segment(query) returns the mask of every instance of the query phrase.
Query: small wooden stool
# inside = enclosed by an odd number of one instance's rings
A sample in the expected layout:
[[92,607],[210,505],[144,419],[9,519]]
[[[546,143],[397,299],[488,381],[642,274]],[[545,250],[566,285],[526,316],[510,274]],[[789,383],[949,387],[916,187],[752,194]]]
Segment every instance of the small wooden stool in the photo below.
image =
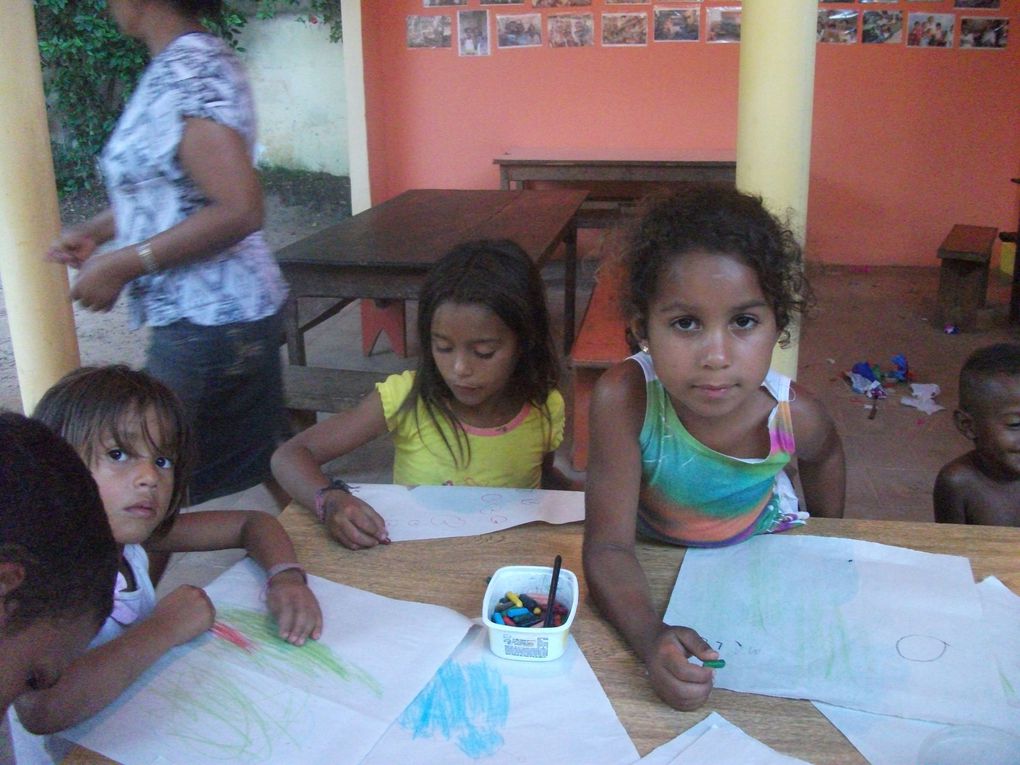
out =
[[962,332],[975,328],[979,309],[984,307],[987,288],[990,260],[997,229],[989,227],[955,224],[937,251],[941,262],[938,295],[938,323],[956,325]]

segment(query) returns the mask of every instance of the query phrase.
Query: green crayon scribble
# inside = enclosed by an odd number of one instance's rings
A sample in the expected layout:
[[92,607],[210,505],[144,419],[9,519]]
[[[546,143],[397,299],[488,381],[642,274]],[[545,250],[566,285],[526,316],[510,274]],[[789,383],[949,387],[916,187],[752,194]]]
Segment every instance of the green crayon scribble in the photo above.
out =
[[[303,719],[302,704],[276,696],[261,699],[255,698],[264,691],[253,686],[243,688],[242,681],[196,669],[191,669],[176,678],[170,688],[154,687],[153,691],[169,702],[177,713],[173,727],[167,734],[210,756],[235,761],[263,761],[271,756],[276,745],[286,738],[292,746],[300,746],[301,740],[290,732],[290,727]],[[262,702],[268,705],[264,712]]]
[[1008,678],[1006,674],[1002,672],[1000,667],[999,672],[1000,678],[1003,686],[1004,694],[1011,699],[1015,699],[1017,695],[1016,690]]
[[290,674],[294,672],[310,677],[318,677],[325,673],[333,674],[343,680],[362,684],[378,698],[382,698],[383,692],[381,683],[358,666],[340,661],[329,647],[317,641],[308,640],[303,646],[295,646],[279,638],[276,627],[270,615],[261,611],[226,607],[217,610],[217,618],[238,630],[257,647],[250,657],[258,667],[276,674]]

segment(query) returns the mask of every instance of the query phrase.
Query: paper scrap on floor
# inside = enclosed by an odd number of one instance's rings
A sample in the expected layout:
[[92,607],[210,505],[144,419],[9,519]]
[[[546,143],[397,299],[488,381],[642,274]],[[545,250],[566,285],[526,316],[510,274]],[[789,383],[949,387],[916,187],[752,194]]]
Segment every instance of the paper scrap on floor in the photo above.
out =
[[726,667],[715,672],[715,687],[744,692],[819,701],[853,709],[929,721],[989,725],[1010,729],[1018,723],[1015,711],[1009,709],[996,663],[987,659],[996,653],[983,617],[982,606],[967,558],[939,555],[857,540],[810,536],[763,535],[727,548],[687,550],[664,620],[669,624],[683,624],[698,631],[726,659]]
[[159,762],[220,765],[224,762],[330,764],[360,762],[461,642],[472,622],[448,608],[390,599],[310,575],[309,584],[322,606],[325,628],[321,639],[299,647],[281,641],[260,597],[266,575],[248,558],[233,566],[206,589],[217,610],[217,619],[240,632],[254,647],[249,651],[208,633],[168,653],[106,710],[65,734],[69,738],[125,765],[150,765]]
[[[829,719],[872,765],[914,765],[920,761],[918,756],[923,746],[935,736],[948,733],[953,726],[857,711],[815,702],[815,706]],[[1006,692],[1006,702],[1016,719],[1020,719],[1020,598],[995,577],[988,577],[977,586],[980,596],[989,637],[995,649],[995,656],[980,659],[995,663]],[[977,756],[971,758],[971,765],[977,765]]]
[[535,521],[559,524],[582,521],[584,517],[584,492],[550,490],[453,486],[408,486],[380,484],[357,484],[352,487],[354,494],[369,504],[385,519],[390,538],[393,542],[480,535]]
[[639,761],[641,765],[746,765],[751,762],[757,765],[808,765],[805,761],[778,752],[745,733],[716,712],[712,712],[706,718],[675,738],[654,750]]
[[477,625],[366,758],[365,765],[388,765],[401,762],[429,765],[484,762],[540,762],[546,765],[585,763],[616,763],[624,765],[637,761],[638,753],[591,668],[573,637],[560,659],[544,662],[515,661],[496,657],[488,647],[488,632]]

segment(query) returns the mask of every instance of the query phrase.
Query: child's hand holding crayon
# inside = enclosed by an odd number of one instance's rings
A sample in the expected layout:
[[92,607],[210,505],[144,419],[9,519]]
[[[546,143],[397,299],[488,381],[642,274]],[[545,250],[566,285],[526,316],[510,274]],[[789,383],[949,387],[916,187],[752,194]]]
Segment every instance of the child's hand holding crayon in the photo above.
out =
[[215,616],[215,608],[203,589],[188,585],[182,585],[171,592],[157,603],[152,615],[144,623],[155,631],[166,635],[170,640],[170,645],[180,645],[189,641],[208,630],[212,626]]
[[652,686],[658,695],[671,706],[682,711],[694,710],[706,701],[712,688],[714,673],[711,668],[693,663],[688,660],[691,655],[703,661],[717,660],[719,655],[698,633],[687,627],[671,627],[664,624],[662,629],[651,642],[644,657]]
[[354,550],[373,547],[379,544],[386,544],[390,542],[384,519],[367,503],[355,496],[346,492],[334,491],[325,495],[323,504],[324,512],[324,522],[331,536],[342,545]]

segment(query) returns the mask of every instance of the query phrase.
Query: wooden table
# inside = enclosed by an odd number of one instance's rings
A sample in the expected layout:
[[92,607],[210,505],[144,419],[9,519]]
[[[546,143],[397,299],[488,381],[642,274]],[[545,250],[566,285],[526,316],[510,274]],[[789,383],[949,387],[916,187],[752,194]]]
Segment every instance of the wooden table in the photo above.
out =
[[[282,248],[276,255],[291,290],[284,322],[290,364],[306,364],[303,333],[331,316],[355,298],[415,300],[429,267],[458,244],[481,238],[516,240],[539,267],[545,264],[560,244],[565,242],[564,321],[564,346],[568,351],[574,335],[576,272],[576,214],[586,196],[585,191],[564,189],[507,191],[414,189]],[[302,298],[327,298],[334,302],[332,308],[303,323],[298,316],[298,300]]]
[[[866,761],[809,702],[714,690],[705,706],[694,712],[677,712],[659,701],[649,686],[643,668],[612,627],[599,617],[588,601],[581,563],[582,524],[555,526],[537,522],[485,536],[399,543],[354,553],[330,541],[311,513],[293,504],[279,516],[309,573],[394,598],[444,605],[473,618],[479,616],[487,577],[499,566],[515,564],[550,565],[556,554],[563,555],[564,565],[580,578],[583,600],[572,631],[642,757],[715,711],[749,734],[781,752],[821,765],[865,765]],[[811,519],[806,527],[788,533],[855,538],[933,552],[969,556],[977,580],[993,574],[1020,594],[1020,528],[991,527],[888,521],[817,519]],[[685,551],[674,546],[646,543],[638,546],[638,555],[648,576],[656,609],[664,612]],[[78,748],[65,763],[105,763],[109,760]]]
[[729,150],[570,149],[549,149],[512,147],[493,160],[500,168],[501,189],[524,188],[526,183],[534,181],[592,181],[658,183],[670,183],[700,181],[711,181],[731,184],[735,182],[735,151]]
[[501,189],[524,188],[536,182],[586,189],[591,192],[580,213],[578,225],[582,228],[603,228],[617,225],[621,217],[633,210],[635,202],[659,186],[687,182],[716,182],[731,185],[735,183],[735,151],[729,150],[567,149],[529,148],[513,147],[493,159],[499,167]]

